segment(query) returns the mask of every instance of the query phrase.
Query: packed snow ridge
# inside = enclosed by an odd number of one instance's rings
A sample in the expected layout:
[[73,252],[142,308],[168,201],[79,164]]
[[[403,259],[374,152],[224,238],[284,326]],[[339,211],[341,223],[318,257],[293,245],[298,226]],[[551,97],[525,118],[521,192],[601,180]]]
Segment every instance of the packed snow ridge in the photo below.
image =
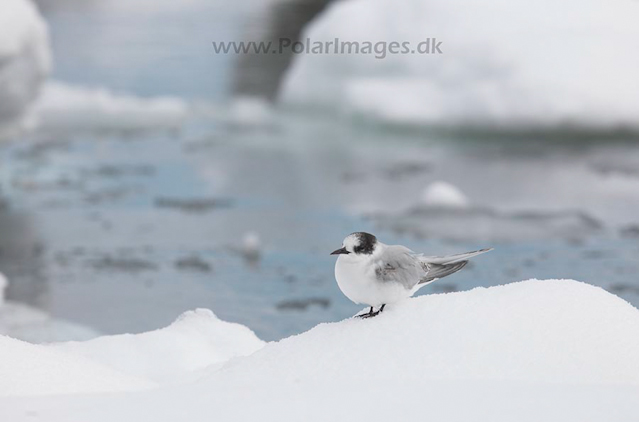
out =
[[[352,53],[332,54],[298,54],[285,78],[280,96],[287,103],[319,106],[397,123],[452,126],[524,128],[582,128],[608,130],[619,128],[639,129],[639,96],[634,88],[639,61],[636,42],[639,32],[636,22],[639,5],[631,1],[610,2],[605,0],[512,2],[496,1],[474,3],[462,0],[405,1],[400,8],[394,0],[347,0],[333,3],[307,27],[301,38],[312,47],[316,43],[337,42],[360,43],[380,43],[373,54]],[[390,53],[390,42],[409,42],[412,50],[421,42],[434,38],[440,43],[442,54]]]
[[[367,320],[354,318],[320,325],[303,334],[265,345],[246,327],[220,321],[211,312],[202,310],[186,314],[170,327],[147,334],[103,337],[86,342],[54,344],[47,346],[29,344],[0,336],[0,420],[25,421],[35,412],[49,421],[135,421],[138,414],[155,421],[175,421],[189,414],[189,420],[265,420],[270,421],[380,419],[401,415],[401,419],[524,421],[628,421],[639,416],[635,401],[639,391],[639,311],[623,300],[599,288],[571,280],[530,280],[503,286],[413,298],[387,308],[380,316]],[[71,393],[100,391],[118,393],[84,395]],[[66,392],[54,399],[40,396]],[[31,396],[17,401],[12,395]]]
[[29,0],[1,0],[0,5],[0,27],[2,31],[0,38],[0,139],[20,129],[24,115],[28,107],[38,95],[41,86],[48,74],[51,64],[51,56],[47,28],[46,24],[33,3]]

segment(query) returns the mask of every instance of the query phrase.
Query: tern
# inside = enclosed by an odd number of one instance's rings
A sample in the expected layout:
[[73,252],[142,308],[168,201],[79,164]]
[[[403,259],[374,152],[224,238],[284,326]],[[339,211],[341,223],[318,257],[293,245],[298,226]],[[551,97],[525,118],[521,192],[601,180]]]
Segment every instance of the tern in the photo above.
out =
[[339,255],[335,267],[335,275],[338,286],[345,296],[355,303],[371,306],[369,312],[357,316],[365,318],[374,317],[384,310],[385,306],[409,298],[422,287],[435,281],[459,271],[468,263],[468,259],[492,250],[490,248],[448,256],[427,256],[417,253],[402,245],[387,245],[377,240],[374,235],[363,232],[349,234],[344,240],[341,248],[334,251],[330,255]]

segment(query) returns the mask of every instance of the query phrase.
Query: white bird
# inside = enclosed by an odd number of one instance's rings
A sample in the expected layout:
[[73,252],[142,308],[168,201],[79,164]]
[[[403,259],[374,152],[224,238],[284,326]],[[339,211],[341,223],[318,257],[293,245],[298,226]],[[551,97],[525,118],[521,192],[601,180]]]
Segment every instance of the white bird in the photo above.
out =
[[[422,287],[462,269],[471,257],[490,251],[492,248],[448,256],[427,256],[416,253],[401,245],[387,245],[379,242],[373,234],[357,232],[345,237],[341,248],[334,251],[330,255],[339,255],[335,267],[335,276],[339,287],[346,297],[357,304],[365,304],[370,306],[370,312],[358,316],[367,318],[375,316],[382,312],[386,304],[393,303],[409,298]],[[379,306],[378,311],[373,310]]]
[[257,266],[260,260],[262,252],[262,245],[260,237],[258,233],[252,231],[245,233],[242,239],[242,243],[240,248],[240,252],[246,263],[252,266]]

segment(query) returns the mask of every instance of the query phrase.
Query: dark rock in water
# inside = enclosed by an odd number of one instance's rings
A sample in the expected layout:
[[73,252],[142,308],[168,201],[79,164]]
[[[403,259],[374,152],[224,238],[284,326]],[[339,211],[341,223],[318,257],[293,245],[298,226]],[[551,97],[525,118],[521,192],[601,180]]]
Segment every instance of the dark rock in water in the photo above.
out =
[[85,175],[107,178],[118,178],[130,176],[136,176],[145,177],[155,175],[155,168],[150,165],[140,165],[118,164],[103,164],[92,170],[86,171]]
[[105,188],[85,193],[82,200],[91,205],[99,205],[105,203],[109,203],[116,202],[125,198],[126,196],[141,193],[144,189],[126,186],[119,186],[115,187]]
[[297,281],[297,277],[295,275],[291,274],[290,274],[285,277],[285,281],[287,281],[289,283],[293,283]]
[[619,294],[628,293],[633,292],[631,293],[639,294],[639,285],[631,285],[623,283],[614,283],[609,286],[608,290],[613,293]]
[[458,289],[456,285],[452,283],[434,283],[432,287],[433,291],[440,293],[452,293],[458,291]]
[[326,309],[330,306],[330,299],[326,298],[314,297],[315,298],[297,299],[291,299],[282,301],[276,304],[276,308],[279,310],[292,310],[303,311],[307,310],[311,306],[317,306]]
[[610,252],[599,250],[585,250],[587,251],[583,251],[581,255],[585,259],[593,259],[593,260],[606,258],[607,257],[612,256]]
[[212,268],[211,264],[197,256],[192,256],[188,257],[182,258],[175,261],[175,267],[180,270],[189,271],[195,271],[205,273],[211,272]]
[[503,271],[504,274],[510,279],[519,277],[520,272],[519,271],[517,268],[505,268]]
[[625,176],[639,177],[639,168],[636,163],[608,163],[605,162],[601,163],[593,164],[592,168],[597,172],[607,176],[613,174],[617,174]]
[[485,208],[454,208],[427,206],[419,206],[398,214],[378,214],[368,216],[380,229],[389,229],[400,235],[407,235],[417,238],[436,238],[451,241],[488,241],[505,242],[526,240],[555,239],[571,240],[584,238],[597,233],[603,228],[603,224],[598,220],[580,211],[537,212],[539,211],[508,213]]
[[602,222],[595,218],[581,211],[576,211],[569,210],[565,211],[529,211],[506,214],[501,215],[501,217],[506,217],[512,220],[516,220],[528,223],[544,225],[551,225],[555,223],[567,223],[569,222],[582,227],[588,230],[598,230],[604,227],[603,226]]
[[619,229],[619,233],[621,237],[628,238],[639,238],[639,225],[633,225],[628,225],[623,227]]
[[[375,171],[374,175],[388,180],[397,182],[405,179],[422,175],[431,171],[433,166],[429,163],[421,161],[400,161],[391,164],[385,167]],[[340,176],[340,180],[345,183],[363,182],[373,174],[368,174],[363,171],[353,170],[349,170],[343,172]]]
[[366,175],[362,172],[348,171],[346,171],[341,174],[340,179],[342,182],[347,183],[352,183],[364,181],[366,179]]
[[429,163],[421,162],[399,162],[390,166],[384,170],[384,176],[389,179],[394,180],[399,180],[408,177],[413,177],[431,171],[431,166]]
[[39,180],[36,178],[29,176],[23,176],[21,177],[16,177],[12,179],[12,186],[24,192],[43,192],[66,191],[72,191],[82,189],[82,182],[77,180],[73,180],[66,176],[61,176],[52,180]]
[[92,266],[97,270],[112,271],[117,271],[134,273],[146,271],[154,271],[158,269],[157,265],[154,263],[146,260],[135,258],[105,256],[92,262]]
[[159,208],[169,208],[191,213],[202,213],[209,212],[216,209],[223,208],[227,208],[231,206],[231,201],[227,199],[213,198],[195,198],[189,199],[167,198],[156,198],[155,202],[155,206]]
[[[279,49],[279,39],[286,39],[293,43],[299,40],[304,27],[329,4],[331,0],[292,0],[271,4],[266,12],[266,16],[259,16],[259,21],[250,23],[251,27],[245,37],[245,41],[264,42],[271,42],[274,49]],[[293,58],[291,48],[284,48],[281,53],[273,54],[270,50],[267,54],[254,52],[241,55],[237,63],[234,84],[234,94],[241,96],[253,96],[260,97],[270,100],[275,100],[283,77]]]
[[48,140],[34,142],[27,144],[15,152],[15,158],[19,160],[24,160],[37,161],[45,159],[50,155],[57,152],[63,152],[68,151],[71,145],[69,141],[65,140],[47,139]]

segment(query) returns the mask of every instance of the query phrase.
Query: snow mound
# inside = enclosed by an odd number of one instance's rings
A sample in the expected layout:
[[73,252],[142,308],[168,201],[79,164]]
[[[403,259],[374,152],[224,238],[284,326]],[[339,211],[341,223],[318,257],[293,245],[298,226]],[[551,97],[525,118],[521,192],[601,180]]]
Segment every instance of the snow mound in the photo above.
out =
[[82,356],[129,375],[158,382],[172,382],[188,378],[195,371],[225,362],[237,356],[246,356],[263,347],[264,343],[248,328],[240,324],[226,322],[219,319],[210,310],[199,309],[184,313],[170,326],[154,331],[134,335],[129,334],[100,337],[86,342],[73,342],[54,344],[53,348],[71,355]]
[[171,325],[162,329],[135,335],[128,334],[102,337],[83,342],[54,343],[46,345],[36,345],[0,335],[0,396],[17,395],[39,395],[123,391],[132,391],[153,388],[163,383],[183,382],[198,378],[196,371],[206,368],[208,372],[216,369],[223,363],[235,357],[248,355],[263,347],[264,343],[249,329],[242,325],[221,321],[209,310],[199,309],[184,313]]
[[0,396],[22,396],[79,393],[104,392],[140,390],[153,387],[152,383],[124,375],[111,369],[85,359],[74,356],[70,356],[41,345],[35,345],[0,335]]
[[[17,422],[32,420],[33,414],[45,415],[48,421],[134,422],[140,418],[161,422],[187,419],[195,421],[234,420],[288,421],[369,420],[420,420],[427,419],[453,421],[486,420],[497,422],[516,421],[599,422],[635,420],[639,414],[635,403],[639,388],[639,311],[619,298],[593,286],[569,280],[530,280],[497,287],[414,298],[388,308],[380,316],[367,320],[353,318],[340,322],[320,325],[307,332],[266,346],[251,355],[228,361],[222,368],[215,367],[196,381],[170,385],[135,394],[126,393],[22,399],[0,398],[0,418]],[[31,367],[14,369],[14,360],[42,362],[41,356],[8,355],[4,343],[0,343],[0,386],[12,385],[4,376],[6,371],[24,383],[19,371],[34,372]],[[114,335],[104,344],[89,342],[92,347],[126,355],[133,339]],[[168,327],[165,338],[142,356],[157,367],[167,364],[160,357],[171,335]],[[41,384],[31,384],[31,389],[40,390]],[[176,337],[174,344],[184,340]]]
[[467,197],[455,186],[449,183],[441,181],[436,181],[427,186],[422,193],[422,204],[429,207],[454,208],[466,208],[469,204]]
[[275,379],[279,382],[301,383],[310,381],[329,380],[337,385],[388,380],[400,380],[414,383],[415,388],[424,383],[433,383],[439,380],[490,380],[577,384],[639,385],[639,311],[626,302],[598,287],[570,280],[529,280],[498,287],[474,289],[466,292],[421,296],[387,308],[381,316],[368,320],[352,319],[332,324],[322,324],[303,334],[267,346],[247,359],[231,363],[218,375],[225,380],[260,383]]
[[[349,54],[347,48],[343,54],[299,54],[284,81],[281,98],[288,103],[317,105],[401,124],[465,125],[475,127],[582,127],[608,130],[621,127],[639,128],[639,96],[633,87],[639,63],[636,40],[639,36],[636,18],[639,7],[635,1],[609,2],[604,0],[516,2],[494,1],[473,4],[463,0],[407,1],[399,8],[394,0],[350,0],[335,2],[309,26],[301,38],[312,42],[360,42],[383,43],[378,46],[379,54]],[[442,54],[390,54],[390,42],[411,42],[410,49],[416,49],[419,43],[434,38],[441,43]]]
[[0,27],[2,31],[0,38],[0,138],[9,134],[18,127],[18,123],[29,105],[37,97],[41,85],[49,72],[51,61],[48,34],[46,24],[33,3],[29,0],[3,0],[0,4]]
[[139,131],[179,129],[184,123],[189,114],[189,106],[183,100],[171,97],[141,98],[125,94],[116,94],[104,88],[88,88],[72,86],[63,83],[52,81],[45,85],[42,95],[34,106],[34,116],[36,121],[43,130],[83,131]]

